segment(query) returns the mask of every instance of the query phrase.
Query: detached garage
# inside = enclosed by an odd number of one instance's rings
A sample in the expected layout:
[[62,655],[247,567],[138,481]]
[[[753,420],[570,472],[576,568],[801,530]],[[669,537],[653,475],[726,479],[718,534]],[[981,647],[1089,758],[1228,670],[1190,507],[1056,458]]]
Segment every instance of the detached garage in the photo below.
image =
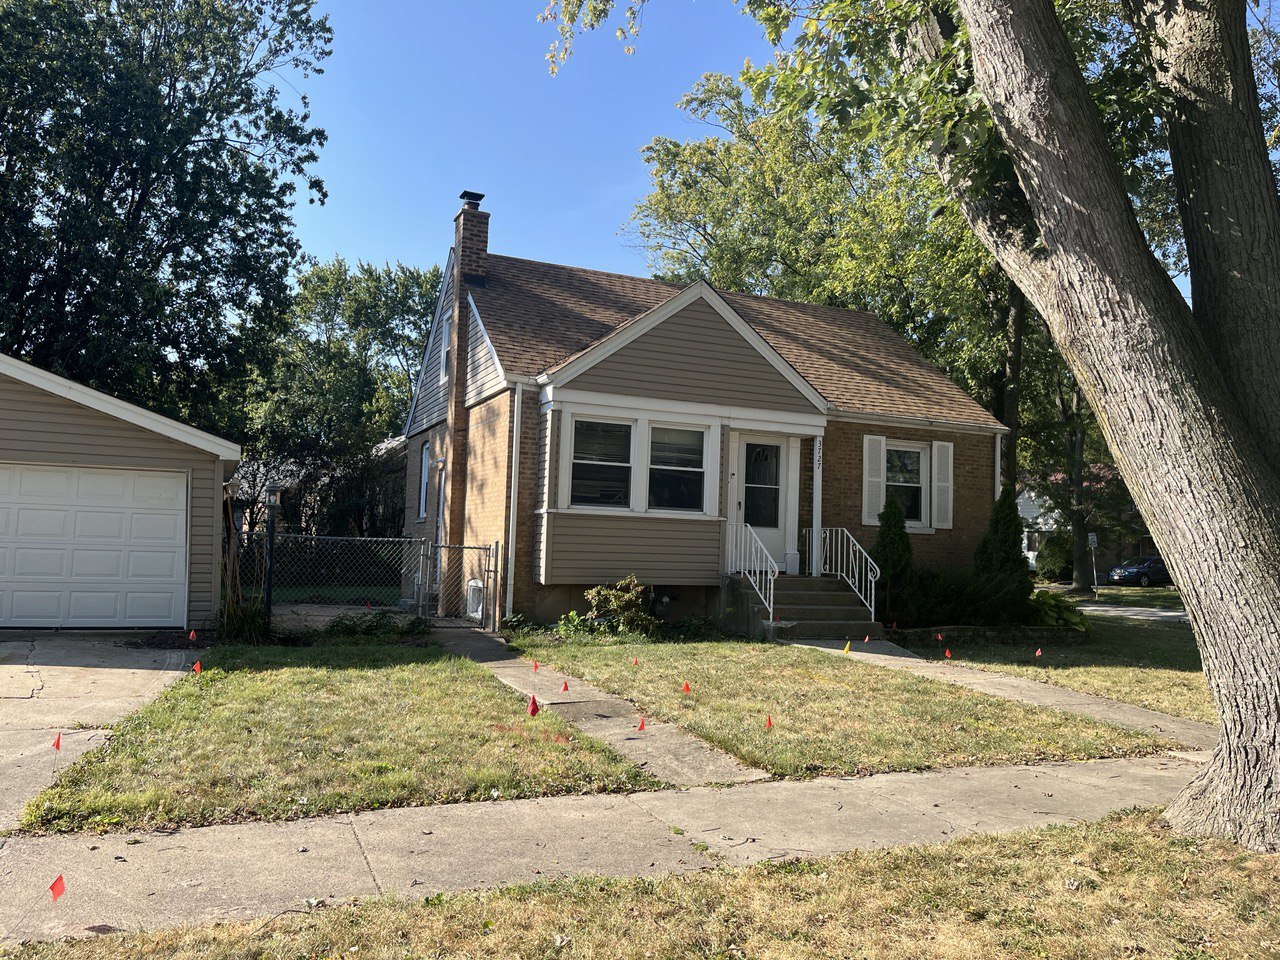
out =
[[202,626],[212,620],[218,605],[221,541],[219,518],[222,485],[239,462],[239,446],[0,354],[0,628],[113,628]]

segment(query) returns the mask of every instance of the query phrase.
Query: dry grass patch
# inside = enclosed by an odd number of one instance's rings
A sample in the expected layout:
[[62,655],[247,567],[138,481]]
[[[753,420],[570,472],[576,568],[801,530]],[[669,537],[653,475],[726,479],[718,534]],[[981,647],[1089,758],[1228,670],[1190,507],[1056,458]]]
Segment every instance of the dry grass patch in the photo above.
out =
[[1063,960],[1117,960],[1134,957],[1240,960],[1277,956],[1280,944],[1280,857],[1245,853],[1224,843],[1173,837],[1149,814],[1131,814],[1092,825],[1050,828],[998,838],[971,838],[944,845],[854,854],[821,860],[649,880],[565,880],[498,892],[437,897],[418,903],[379,901],[248,923],[30,946],[16,955],[24,960],[106,960],[120,956],[199,960],[359,957],[368,960],[440,957],[599,958],[794,958],[873,957],[883,960],[1021,960],[1031,956]]
[[178,681],[158,699],[115,726],[109,744],[82,757],[25,807],[21,827],[33,831],[202,825],[250,819],[279,820],[332,812],[481,799],[525,797],[649,788],[657,782],[601,744],[582,736],[548,711],[529,719],[523,698],[503,686],[482,667],[429,646],[342,644],[310,647],[223,647],[205,656],[203,674]]
[[[1090,615],[1092,633],[1058,644],[1044,644],[1041,658],[1034,657],[1035,642],[1019,644],[983,641],[948,641],[956,661],[966,666],[1024,677],[1149,708],[1183,718],[1216,725],[1219,720],[1204,676],[1193,634],[1189,625]],[[911,648],[922,656],[939,659],[936,644],[928,643]]]
[[[1141,755],[1170,745],[1153,736],[802,648],[762,643],[730,642],[633,644],[551,643],[527,638],[516,641],[527,653],[636,703],[644,714],[673,722],[755,766],[781,776],[854,775],[945,767]],[[693,693],[680,692],[687,680]],[[775,726],[766,731],[766,716]]]

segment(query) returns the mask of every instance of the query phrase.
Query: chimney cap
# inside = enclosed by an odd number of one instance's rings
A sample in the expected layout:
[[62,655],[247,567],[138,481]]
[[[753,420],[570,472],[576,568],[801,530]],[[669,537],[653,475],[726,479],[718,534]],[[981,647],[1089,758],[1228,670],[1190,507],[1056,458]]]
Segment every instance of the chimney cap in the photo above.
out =
[[461,192],[460,197],[464,202],[464,206],[471,209],[479,209],[480,203],[484,198],[485,194],[473,191],[465,190]]

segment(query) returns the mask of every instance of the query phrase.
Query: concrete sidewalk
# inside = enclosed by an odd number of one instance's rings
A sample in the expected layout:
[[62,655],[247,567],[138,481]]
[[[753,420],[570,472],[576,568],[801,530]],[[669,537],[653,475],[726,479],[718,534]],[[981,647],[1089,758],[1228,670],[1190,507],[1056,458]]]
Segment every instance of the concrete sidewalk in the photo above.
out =
[[1083,613],[1113,617],[1123,617],[1146,620],[1175,623],[1190,623],[1186,610],[1173,610],[1160,608],[1128,606],[1095,601],[1083,600],[1078,602],[1078,607]]
[[[107,735],[103,729],[156,697],[169,682],[184,674],[199,652],[121,646],[121,639],[136,639],[136,635],[81,634],[43,631],[23,635],[7,634],[0,641],[0,829],[12,829],[25,802],[53,782],[55,769],[62,770],[84,752],[105,741]],[[61,750],[55,753],[51,744],[61,731]]]
[[[1166,757],[880,775],[866,778],[751,783],[725,788],[445,805],[284,822],[219,826],[154,833],[10,838],[0,842],[0,941],[83,935],[92,928],[157,928],[258,916],[307,907],[305,902],[387,894],[421,897],[428,894],[582,874],[632,877],[704,869],[718,862],[742,865],[768,859],[820,856],[858,849],[943,841],[972,833],[997,832],[1096,818],[1117,809],[1166,803],[1189,781],[1199,765],[1191,760]],[[49,903],[48,885],[62,873],[67,893],[55,906]]]
[[1136,706],[1042,682],[965,666],[955,661],[939,661],[927,660],[889,641],[875,640],[868,643],[852,645],[849,654],[843,654],[841,647],[819,641],[795,641],[796,645],[802,645],[840,656],[849,656],[870,664],[944,682],[1046,708],[1060,710],[1120,726],[1146,731],[1178,742],[1196,750],[1207,750],[1216,745],[1219,735],[1216,727]]
[[[530,661],[519,658],[501,640],[473,628],[435,629],[431,638],[449,652],[469,658],[489,668],[500,681],[525,695],[535,695],[540,705],[562,716],[584,734],[600,740],[665,783],[677,787],[745,783],[769,778],[768,772],[752,768],[675,725],[647,719],[644,733],[637,730],[641,717],[634,704],[542,664],[535,672]],[[566,682],[570,690],[562,691]]]

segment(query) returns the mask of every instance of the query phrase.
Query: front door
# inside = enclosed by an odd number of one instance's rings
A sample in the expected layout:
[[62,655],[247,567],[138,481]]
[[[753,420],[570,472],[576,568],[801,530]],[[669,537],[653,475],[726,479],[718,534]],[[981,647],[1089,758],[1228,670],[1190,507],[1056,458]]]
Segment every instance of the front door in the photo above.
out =
[[786,475],[786,447],[781,441],[744,435],[739,445],[739,461],[737,467],[737,519],[751,526],[776,563],[785,569],[784,486]]

